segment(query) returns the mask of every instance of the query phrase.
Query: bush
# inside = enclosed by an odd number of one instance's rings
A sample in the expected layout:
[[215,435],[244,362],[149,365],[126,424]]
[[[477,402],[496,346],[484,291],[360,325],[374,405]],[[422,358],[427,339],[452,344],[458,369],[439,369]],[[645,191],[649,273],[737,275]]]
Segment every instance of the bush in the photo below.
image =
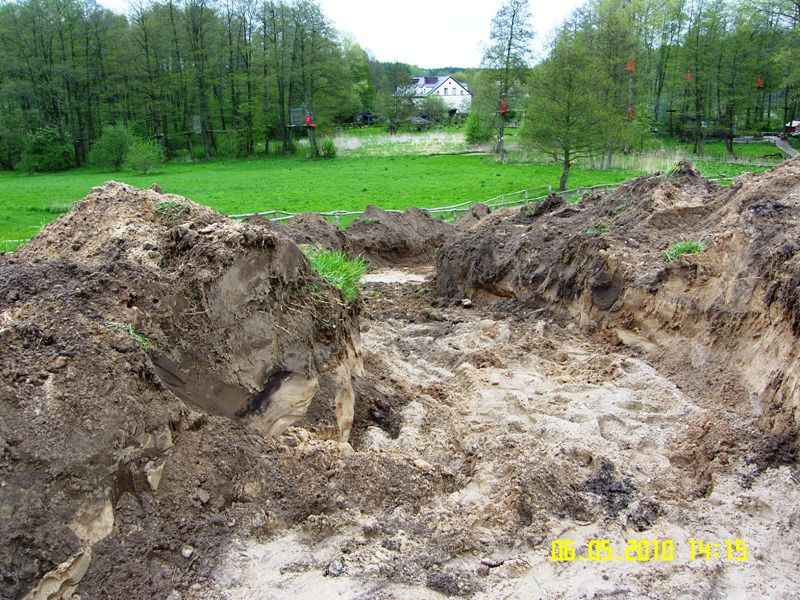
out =
[[92,146],[89,155],[89,162],[91,165],[118,170],[124,165],[127,153],[135,140],[130,131],[125,127],[121,125],[105,126],[101,136]]
[[20,129],[12,128],[5,128],[0,125],[0,169],[7,170],[12,170],[16,164],[20,161],[23,149],[24,134]]
[[322,142],[321,147],[321,151],[323,159],[330,159],[335,158],[337,154],[337,150],[333,139],[329,138],[325,138]]
[[28,173],[66,170],[74,166],[74,151],[70,144],[63,141],[55,128],[44,128],[25,136],[23,143],[23,149],[21,157],[16,166],[17,169]]
[[220,157],[236,158],[242,156],[239,145],[239,134],[234,130],[228,130],[230,131],[218,132],[215,139],[216,143],[216,155]]
[[480,144],[488,141],[493,137],[492,120],[482,117],[475,111],[471,113],[467,119],[465,127],[465,139],[468,144]]
[[125,162],[125,167],[131,170],[144,174],[149,174],[155,171],[160,164],[164,161],[164,157],[162,147],[154,142],[141,140],[135,142],[128,151]]

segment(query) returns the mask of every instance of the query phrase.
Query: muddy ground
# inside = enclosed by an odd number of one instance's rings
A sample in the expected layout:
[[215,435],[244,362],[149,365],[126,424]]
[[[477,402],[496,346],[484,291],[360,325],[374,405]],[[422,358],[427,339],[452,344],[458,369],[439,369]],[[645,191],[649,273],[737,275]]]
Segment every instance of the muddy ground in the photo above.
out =
[[[264,223],[234,224],[185,200],[113,186],[97,192],[23,251],[0,259],[0,335],[5,343],[0,391],[0,494],[3,597],[67,598],[276,598],[799,598],[800,484],[797,468],[797,274],[800,225],[800,162],[790,161],[771,172],[719,189],[683,165],[672,174],[635,180],[617,191],[568,206],[556,199],[522,210],[473,215],[456,229],[431,225],[423,215],[375,215],[356,228],[385,265],[366,276],[360,306],[347,308],[310,272],[282,231]],[[609,539],[615,555],[624,557],[626,539],[674,540],[675,557],[669,562],[551,560],[553,539],[571,539],[582,556],[590,539]],[[707,251],[666,264],[662,253],[677,237],[703,239]],[[720,557],[689,559],[689,539],[720,543]],[[748,560],[728,560],[726,540],[743,540]],[[130,323],[157,346],[147,349],[114,323]],[[395,233],[416,223],[426,230],[404,243]],[[327,244],[350,243],[325,228]]]

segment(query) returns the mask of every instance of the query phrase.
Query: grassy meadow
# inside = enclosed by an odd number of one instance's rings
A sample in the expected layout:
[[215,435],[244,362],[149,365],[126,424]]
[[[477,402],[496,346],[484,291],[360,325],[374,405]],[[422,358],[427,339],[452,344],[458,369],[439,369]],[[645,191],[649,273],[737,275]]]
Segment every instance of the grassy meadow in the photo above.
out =
[[[558,164],[532,163],[512,158],[505,164],[498,163],[493,156],[437,155],[438,147],[462,143],[455,132],[410,134],[386,140],[374,135],[360,137],[350,150],[345,143],[339,157],[332,160],[311,160],[299,156],[165,163],[157,174],[145,175],[85,168],[56,173],[28,175],[14,172],[0,172],[0,250],[11,250],[19,244],[15,240],[27,240],[93,188],[111,179],[142,187],[158,184],[163,191],[183,195],[228,214],[233,214],[277,209],[297,212],[334,210],[361,210],[371,203],[383,208],[434,207],[469,201],[486,200],[501,194],[531,188],[546,191],[548,186],[557,187],[561,171]],[[649,164],[643,158],[620,160],[621,169],[572,168],[569,188],[618,183],[646,172],[668,168],[678,158],[677,154]],[[702,161],[696,164],[709,177],[735,176],[745,171],[764,168],[726,162]],[[747,144],[752,157],[776,151],[774,146]]]

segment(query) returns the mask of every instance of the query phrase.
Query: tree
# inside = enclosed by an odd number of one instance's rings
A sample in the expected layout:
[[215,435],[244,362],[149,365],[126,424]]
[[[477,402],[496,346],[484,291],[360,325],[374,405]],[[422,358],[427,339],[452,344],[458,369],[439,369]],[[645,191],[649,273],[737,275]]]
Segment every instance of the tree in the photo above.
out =
[[92,165],[96,166],[109,168],[115,170],[119,170],[125,162],[126,155],[129,149],[134,142],[134,138],[126,127],[118,125],[116,126],[108,126],[104,128],[103,133],[97,141],[92,145],[89,156],[89,161]]
[[521,133],[522,140],[533,147],[546,153],[563,164],[559,189],[566,190],[571,166],[576,159],[592,155],[601,148],[605,135],[604,127],[608,120],[609,107],[604,102],[604,94],[595,93],[596,89],[608,83],[599,64],[587,45],[584,34],[565,27],[556,38],[548,57],[532,74],[528,107]]
[[513,98],[521,98],[521,93],[529,68],[529,61],[532,54],[531,42],[533,38],[533,32],[531,28],[531,16],[527,0],[506,0],[493,19],[491,27],[490,42],[484,54],[482,66],[493,74],[493,87],[496,101],[495,108],[499,113],[497,121],[497,136],[496,153],[501,161],[505,156],[504,133],[506,122],[506,113],[504,109]]
[[442,98],[436,95],[431,95],[424,98],[417,104],[416,109],[417,114],[431,121],[439,122],[443,120],[448,110]]
[[414,91],[411,85],[411,66],[403,63],[388,63],[381,65],[380,74],[379,90],[376,100],[376,109],[386,117],[386,125],[390,134],[395,133],[401,122],[411,116],[414,111],[413,95]]

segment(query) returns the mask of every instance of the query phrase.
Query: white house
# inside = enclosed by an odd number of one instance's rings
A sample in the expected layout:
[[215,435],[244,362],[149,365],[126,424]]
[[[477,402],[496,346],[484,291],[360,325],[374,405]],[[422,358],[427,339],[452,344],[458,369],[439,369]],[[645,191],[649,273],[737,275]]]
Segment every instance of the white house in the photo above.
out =
[[397,95],[411,95],[415,102],[429,96],[436,96],[441,98],[447,108],[461,112],[469,112],[471,105],[471,94],[467,85],[448,76],[420,76],[411,78],[410,85],[405,88],[398,88]]

